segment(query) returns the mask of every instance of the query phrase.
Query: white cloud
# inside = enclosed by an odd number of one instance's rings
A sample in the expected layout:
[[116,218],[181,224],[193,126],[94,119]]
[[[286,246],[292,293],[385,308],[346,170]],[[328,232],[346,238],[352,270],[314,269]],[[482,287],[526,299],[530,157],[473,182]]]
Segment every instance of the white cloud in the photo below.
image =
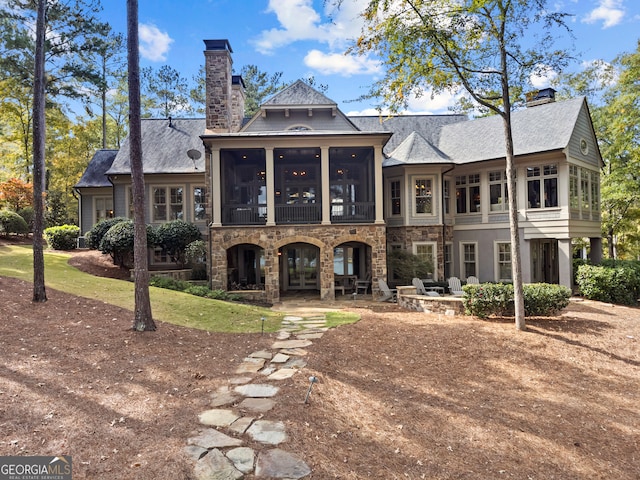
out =
[[599,6],[590,12],[588,14],[582,21],[586,23],[594,23],[600,21],[604,22],[602,28],[608,28],[616,25],[620,23],[624,17],[625,13],[622,0],[599,0]]
[[325,53],[315,49],[308,52],[304,59],[305,65],[325,75],[337,74],[346,77],[358,74],[364,74],[371,75],[379,73],[381,70],[380,63],[371,59],[364,57],[358,57],[336,53]]
[[549,66],[540,64],[536,66],[536,70],[530,75],[529,80],[534,88],[540,89],[548,87],[557,77],[558,73]]
[[[438,94],[434,94],[430,91],[425,91],[419,98],[412,94],[407,103],[407,109],[399,113],[401,115],[415,115],[419,114],[424,115],[433,115],[452,114],[451,108],[455,106],[461,96],[461,92],[453,93],[445,91]],[[376,108],[369,108],[359,111],[350,111],[346,114],[350,116],[375,115],[389,115],[390,111],[384,107],[381,113]]]
[[141,56],[146,59],[155,62],[165,61],[171,44],[174,40],[165,32],[163,32],[154,25],[140,23],[139,26],[140,52]]

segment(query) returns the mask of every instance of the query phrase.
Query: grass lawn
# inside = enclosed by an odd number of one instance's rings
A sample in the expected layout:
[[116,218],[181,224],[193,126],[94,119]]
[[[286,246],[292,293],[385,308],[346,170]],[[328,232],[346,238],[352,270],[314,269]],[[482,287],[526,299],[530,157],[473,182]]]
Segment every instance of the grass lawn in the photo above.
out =
[[[283,314],[266,308],[202,298],[183,293],[154,287],[150,287],[151,302],[154,319],[178,325],[216,332],[237,333],[260,332],[262,327],[260,318],[265,317],[264,326],[265,333],[279,330]],[[47,287],[129,309],[134,310],[134,284],[131,282],[93,276],[82,272],[67,263],[70,255],[58,252],[45,252],[45,282]],[[0,247],[0,276],[13,277],[28,281],[33,281],[33,254],[30,246],[13,245]]]

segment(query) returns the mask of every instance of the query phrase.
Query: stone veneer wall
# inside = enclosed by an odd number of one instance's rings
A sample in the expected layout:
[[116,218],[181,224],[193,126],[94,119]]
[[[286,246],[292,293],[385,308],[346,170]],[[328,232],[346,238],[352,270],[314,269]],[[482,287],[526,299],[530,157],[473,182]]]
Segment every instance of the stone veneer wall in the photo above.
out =
[[285,226],[246,227],[238,226],[210,228],[211,241],[210,272],[211,289],[227,289],[227,250],[235,245],[246,244],[258,245],[264,249],[265,269],[265,300],[272,303],[278,302],[280,298],[280,275],[278,250],[284,246],[296,243],[304,243],[317,246],[320,250],[320,296],[322,300],[331,300],[335,298],[333,252],[334,248],[346,242],[358,242],[368,245],[371,250],[370,267],[373,294],[377,293],[378,278],[386,279],[386,227],[382,225],[305,225]]
[[416,242],[437,242],[437,279],[444,279],[444,243],[453,241],[453,227],[449,225],[445,226],[445,242],[443,241],[443,228],[441,224],[436,226],[414,226],[392,227],[387,227],[387,242],[390,244],[400,244],[402,248],[410,252],[413,251],[413,244]]
[[210,50],[205,50],[206,102],[206,129],[224,132],[230,132],[232,124],[232,61],[230,53],[226,48],[222,49]]

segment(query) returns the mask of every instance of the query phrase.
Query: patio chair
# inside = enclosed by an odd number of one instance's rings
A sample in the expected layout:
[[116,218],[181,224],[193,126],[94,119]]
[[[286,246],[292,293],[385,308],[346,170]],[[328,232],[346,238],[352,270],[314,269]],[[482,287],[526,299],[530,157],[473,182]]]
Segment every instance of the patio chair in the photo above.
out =
[[468,285],[469,284],[478,284],[480,283],[478,278],[475,276],[469,276],[466,281]]
[[448,284],[450,293],[455,296],[461,296],[465,293],[462,291],[462,287],[460,279],[456,277],[450,277],[448,280]]
[[367,294],[369,288],[371,284],[371,278],[369,274],[364,280],[359,280],[359,279],[355,281],[355,293],[360,294],[360,293]]
[[428,291],[424,285],[424,281],[416,277],[412,279],[412,285],[417,288],[416,289],[416,293],[419,295],[435,297],[440,297],[439,293],[435,291]]
[[390,289],[387,284],[383,279],[379,279],[378,284],[379,282],[379,288],[381,292],[381,296],[377,300],[381,302],[391,301],[392,302],[397,302],[397,289]]

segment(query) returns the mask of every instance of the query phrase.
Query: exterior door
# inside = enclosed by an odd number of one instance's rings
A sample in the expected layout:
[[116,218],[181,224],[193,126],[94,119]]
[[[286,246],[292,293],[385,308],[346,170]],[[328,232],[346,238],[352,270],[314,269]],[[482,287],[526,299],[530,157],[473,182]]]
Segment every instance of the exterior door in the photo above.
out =
[[318,273],[319,267],[318,256],[319,258],[319,248],[307,245],[301,246],[289,246],[286,250],[286,267],[287,271],[286,286],[285,290],[294,290],[319,289],[318,283],[319,277]]

